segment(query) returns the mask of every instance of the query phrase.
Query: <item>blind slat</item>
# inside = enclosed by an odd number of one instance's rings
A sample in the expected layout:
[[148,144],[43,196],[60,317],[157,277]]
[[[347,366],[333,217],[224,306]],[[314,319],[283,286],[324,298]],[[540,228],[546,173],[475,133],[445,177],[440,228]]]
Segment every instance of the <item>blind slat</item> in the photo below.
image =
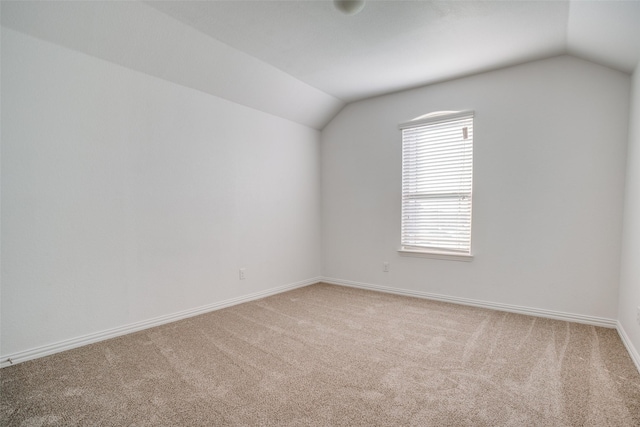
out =
[[413,126],[402,125],[402,232],[401,239],[403,248],[445,250],[469,254],[471,242],[473,136],[473,112],[469,112],[462,117],[458,112],[449,117],[442,115],[437,121],[424,123]]

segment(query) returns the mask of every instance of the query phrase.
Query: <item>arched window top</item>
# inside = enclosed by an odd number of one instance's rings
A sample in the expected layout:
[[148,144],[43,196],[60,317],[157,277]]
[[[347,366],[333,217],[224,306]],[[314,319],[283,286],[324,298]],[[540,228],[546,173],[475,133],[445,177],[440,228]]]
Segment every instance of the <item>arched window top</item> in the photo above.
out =
[[466,110],[464,111],[440,111],[432,112],[422,115],[411,120],[403,123],[399,124],[398,128],[403,129],[413,127],[420,125],[442,121],[446,121],[454,119],[461,117],[466,117],[471,116],[472,118],[475,112]]

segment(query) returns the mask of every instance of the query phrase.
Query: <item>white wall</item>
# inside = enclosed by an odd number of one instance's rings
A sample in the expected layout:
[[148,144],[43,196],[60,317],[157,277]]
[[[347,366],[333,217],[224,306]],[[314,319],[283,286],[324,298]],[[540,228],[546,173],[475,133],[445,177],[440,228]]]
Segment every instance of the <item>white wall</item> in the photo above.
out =
[[[617,318],[619,268],[630,76],[567,55],[350,104],[322,131],[322,169],[323,275],[338,283],[355,282],[366,285],[381,286],[608,319]],[[471,263],[399,256],[401,177],[401,153],[399,123],[435,110],[475,110],[473,240],[474,259]],[[382,261],[390,261],[390,273],[382,273]]]
[[[2,117],[1,190],[2,194],[1,357],[45,345],[285,285],[311,280],[322,274],[329,278],[607,318],[617,318],[620,250],[630,77],[569,56],[551,59],[355,103],[344,109],[322,133],[300,125],[2,28]],[[473,245],[476,257],[469,263],[398,256],[400,203],[400,136],[397,124],[430,111],[472,109],[476,111]],[[640,341],[634,308],[640,303],[637,263],[639,253],[637,175],[640,170],[638,108],[639,76],[635,72],[622,276],[620,319],[637,349]],[[320,159],[322,163],[322,253],[320,249]],[[247,267],[247,281],[238,281],[238,267]],[[391,272],[382,273],[382,261],[391,262]]]
[[632,79],[631,104],[629,131],[629,138],[626,189],[625,200],[621,271],[619,308],[618,319],[627,337],[630,344],[634,347],[636,363],[640,363],[640,358],[637,354],[640,350],[640,326],[636,320],[636,311],[640,304],[640,64],[638,64]]
[[158,10],[150,4],[138,1],[2,1],[0,5],[2,26],[120,65],[222,98],[308,126],[320,129],[343,107],[343,102],[309,85],[274,67],[205,34]]
[[[319,131],[85,55],[2,28],[2,264],[1,335],[3,356],[61,341],[269,289],[312,279],[320,275],[320,218]],[[246,267],[247,280],[238,280],[238,267]]]

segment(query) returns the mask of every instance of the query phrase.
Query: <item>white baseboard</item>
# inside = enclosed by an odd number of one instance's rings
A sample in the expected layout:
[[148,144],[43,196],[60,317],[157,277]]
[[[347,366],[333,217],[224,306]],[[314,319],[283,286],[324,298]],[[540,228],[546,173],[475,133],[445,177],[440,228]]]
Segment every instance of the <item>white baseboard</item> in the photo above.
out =
[[632,343],[621,323],[617,320],[617,331],[620,336],[622,341],[627,349],[627,350],[637,369],[640,373],[640,355],[637,350]]
[[619,321],[611,319],[512,305],[463,298],[412,290],[395,288],[327,277],[318,277],[293,283],[195,308],[138,322],[115,328],[74,338],[16,353],[0,356],[0,367],[4,367],[53,354],[116,337],[202,314],[273,295],[320,282],[336,285],[358,288],[394,294],[421,298],[523,314],[587,324],[611,328],[616,328],[634,363],[640,372],[640,356],[628,337]]
[[618,324],[617,320],[592,316],[561,312],[557,311],[505,304],[444,295],[425,292],[371,284],[327,277],[322,277],[322,282],[337,285],[364,289],[394,294],[421,298],[464,305],[534,316],[611,328],[616,328]]
[[320,282],[321,278],[317,277],[289,284],[246,295],[199,307],[161,316],[115,328],[82,336],[35,348],[28,350],[0,356],[0,368],[68,350],[101,341],[146,329],[187,318],[228,307],[273,295]]
[[453,303],[497,310],[521,314],[579,323],[616,329],[638,371],[640,372],[640,355],[632,343],[621,324],[618,320],[541,309],[469,299],[419,291],[395,288],[327,277],[322,277],[322,282],[330,284],[364,289],[400,295]]

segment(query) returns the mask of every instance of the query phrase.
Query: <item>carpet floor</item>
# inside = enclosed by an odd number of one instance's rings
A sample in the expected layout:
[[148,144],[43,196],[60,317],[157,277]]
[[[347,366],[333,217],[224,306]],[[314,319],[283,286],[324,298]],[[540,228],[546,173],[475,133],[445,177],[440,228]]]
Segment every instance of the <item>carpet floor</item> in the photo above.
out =
[[324,284],[318,284],[1,369],[0,420],[3,426],[227,426],[640,426],[640,376],[615,330]]

